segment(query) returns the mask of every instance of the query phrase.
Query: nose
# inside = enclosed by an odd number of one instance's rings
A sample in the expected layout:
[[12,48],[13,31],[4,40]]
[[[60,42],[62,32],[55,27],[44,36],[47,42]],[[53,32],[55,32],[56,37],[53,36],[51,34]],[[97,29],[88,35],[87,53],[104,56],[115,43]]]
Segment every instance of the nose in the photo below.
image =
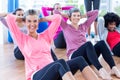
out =
[[33,26],[34,26],[34,22],[31,22],[30,25]]

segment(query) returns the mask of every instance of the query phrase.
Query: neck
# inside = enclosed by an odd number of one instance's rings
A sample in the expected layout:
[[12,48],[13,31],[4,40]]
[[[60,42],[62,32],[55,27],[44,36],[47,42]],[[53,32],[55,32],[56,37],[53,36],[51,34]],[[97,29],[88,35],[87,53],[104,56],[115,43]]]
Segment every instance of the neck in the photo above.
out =
[[70,24],[76,29],[80,28],[79,27],[79,25],[77,24]]
[[33,32],[35,33],[29,33],[29,37],[30,36],[36,39],[38,38],[38,36],[37,32]]
[[110,30],[108,29],[109,32],[115,32],[115,28],[114,30]]

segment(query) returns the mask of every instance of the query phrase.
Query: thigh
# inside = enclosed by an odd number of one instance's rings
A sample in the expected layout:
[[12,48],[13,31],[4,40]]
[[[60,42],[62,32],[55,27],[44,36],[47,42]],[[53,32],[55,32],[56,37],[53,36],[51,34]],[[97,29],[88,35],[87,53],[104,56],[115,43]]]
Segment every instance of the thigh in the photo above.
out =
[[85,56],[86,54],[86,50],[87,44],[86,43],[84,44],[75,51],[73,53],[71,57],[71,59],[79,56]]
[[94,45],[94,47],[98,57],[99,57],[101,53],[103,56],[105,55],[108,56],[110,53],[111,55],[111,53],[106,44],[104,41],[105,40],[102,40],[98,42]]
[[101,53],[100,50],[99,44],[95,44],[94,46],[97,56],[99,57]]
[[83,56],[85,58],[88,52],[89,53],[93,53],[91,51],[93,50],[90,50],[94,48],[91,42],[89,41],[85,43],[81,46],[75,51],[73,53],[71,57],[72,58],[78,57],[79,56]]
[[75,58],[76,57],[81,56],[86,60],[89,65],[91,65],[91,64],[87,56],[87,51],[85,50],[89,49],[86,47],[90,46],[88,45],[92,43],[91,42],[87,42],[84,44],[75,51],[73,53],[71,57],[71,59]]
[[77,71],[78,70],[80,69],[81,72],[86,66],[88,66],[87,62],[85,60],[82,56],[79,56],[77,57],[67,61],[67,63],[69,66],[72,73],[75,74]]
[[[36,72],[33,76],[33,80],[61,80],[60,75],[58,69],[59,67],[57,66],[59,65],[54,62],[48,65],[42,69]],[[51,75],[51,73],[52,73],[52,74]]]
[[87,12],[92,10],[92,0],[84,0],[85,7]]
[[93,0],[93,8],[94,10],[97,9],[99,10],[100,4],[100,0]]
[[120,57],[120,41],[113,49],[112,51],[116,57],[117,56]]

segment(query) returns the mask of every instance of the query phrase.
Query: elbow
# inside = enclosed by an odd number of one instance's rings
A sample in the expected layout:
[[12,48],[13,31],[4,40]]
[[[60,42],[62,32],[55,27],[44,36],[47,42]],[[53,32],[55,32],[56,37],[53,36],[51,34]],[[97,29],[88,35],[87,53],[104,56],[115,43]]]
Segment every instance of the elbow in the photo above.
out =
[[94,10],[97,15],[98,15],[99,11],[100,10],[95,9],[97,10]]

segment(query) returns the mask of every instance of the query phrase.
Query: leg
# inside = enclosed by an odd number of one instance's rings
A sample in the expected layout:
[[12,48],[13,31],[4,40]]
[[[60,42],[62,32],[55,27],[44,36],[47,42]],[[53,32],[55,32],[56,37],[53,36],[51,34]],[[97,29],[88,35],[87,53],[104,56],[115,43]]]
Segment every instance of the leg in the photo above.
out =
[[[98,9],[99,11],[100,4],[100,0],[93,0],[93,8],[94,10]],[[98,35],[97,29],[97,25],[98,21],[97,19],[98,19],[97,17],[94,23],[95,35]]]
[[24,60],[24,57],[21,52],[19,48],[17,46],[14,50],[14,55],[16,59],[20,60]]
[[69,66],[71,71],[73,74],[78,70],[80,69],[80,70],[85,78],[87,80],[98,80],[98,78],[96,74],[94,72],[88,65],[85,60],[82,56],[80,56],[75,58],[74,58],[68,61],[67,62]]
[[96,37],[98,35],[97,26],[98,22],[96,21],[94,21],[94,25],[95,33]]
[[91,28],[90,26],[88,29],[88,36],[90,39]]
[[93,9],[96,10],[96,9],[99,10],[100,4],[100,0],[93,0]]
[[64,60],[59,60],[57,61],[56,61],[48,65],[34,74],[33,76],[33,80],[63,80],[61,79],[66,80],[75,80],[70,71],[69,67]]
[[113,52],[115,56],[120,57],[120,42],[113,48],[112,52]]
[[115,65],[115,64],[110,51],[107,46],[103,40],[99,41],[99,42],[95,44],[95,47],[94,45],[98,58],[101,53],[102,55],[105,60],[109,65],[112,70],[113,65],[114,67]]
[[[92,9],[92,0],[84,0],[85,8],[86,8],[86,12],[93,10]],[[90,36],[90,30],[91,30],[89,26],[88,32],[88,36]]]
[[104,59],[109,65],[112,70],[113,74],[115,74],[119,79],[120,77],[120,72],[117,68],[113,59],[110,51],[104,41],[99,41],[95,46],[96,54],[97,52],[98,56],[99,56],[101,52]]
[[66,44],[63,32],[61,31],[58,35],[54,41],[54,44],[56,48],[66,48]]
[[[110,76],[102,66],[99,62],[98,59],[97,55],[93,46],[91,42],[88,42],[86,43],[79,48],[77,48],[79,49],[75,51],[72,55],[71,59],[79,56],[83,56],[86,60],[88,63],[92,64],[96,67],[99,72],[99,76],[103,78],[101,79],[109,79],[109,80],[112,78]],[[94,56],[94,57],[93,58],[93,56]]]
[[51,48],[51,55],[54,61],[58,60],[58,59],[53,50]]
[[[72,59],[79,56],[83,56],[90,66],[92,63],[97,69],[98,71],[101,67],[102,68],[101,64],[99,63],[98,58],[96,54],[95,50],[91,42],[87,42],[84,44],[79,48],[78,47],[78,51],[77,49],[72,55],[71,58]],[[93,56],[94,56],[94,57],[93,58]]]
[[93,10],[92,9],[92,0],[84,0],[85,8],[86,8],[86,12]]

